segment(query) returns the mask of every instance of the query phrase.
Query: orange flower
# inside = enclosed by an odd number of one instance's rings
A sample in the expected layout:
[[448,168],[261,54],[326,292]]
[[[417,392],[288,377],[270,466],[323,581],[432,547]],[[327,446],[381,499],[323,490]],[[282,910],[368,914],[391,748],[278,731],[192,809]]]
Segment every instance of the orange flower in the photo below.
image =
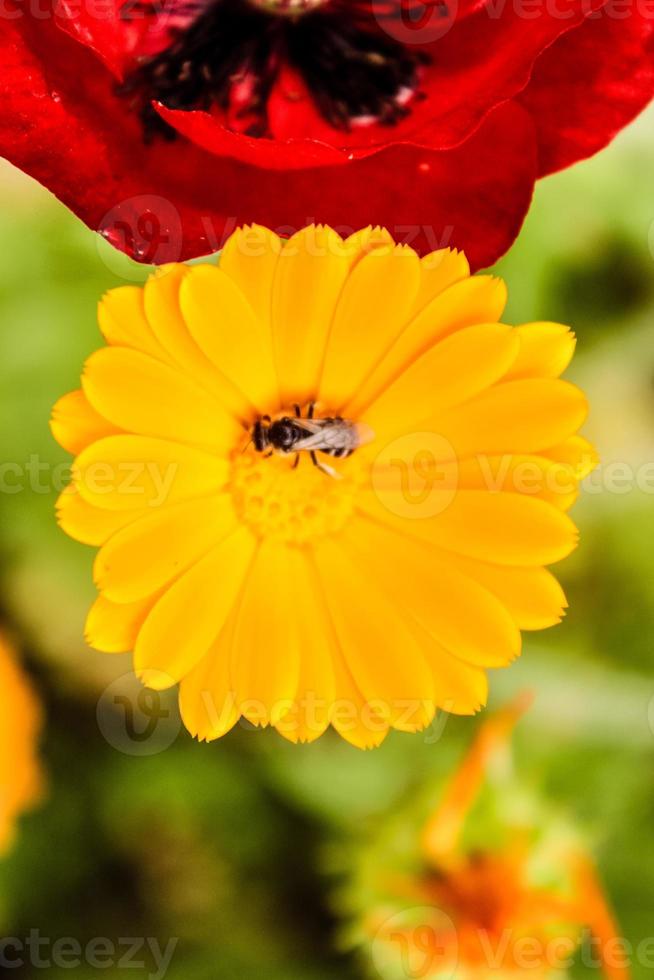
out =
[[0,634],[0,854],[4,853],[11,844],[17,817],[36,802],[41,794],[42,776],[36,752],[36,744],[41,722],[41,712],[39,704],[6,639]]
[[[595,959],[609,980],[627,980],[630,971],[614,946],[616,928],[592,862],[574,835],[525,815],[524,797],[520,808],[514,808],[503,777],[503,791],[484,805],[481,795],[494,792],[487,778],[508,748],[507,741],[524,705],[518,703],[485,721],[470,751],[446,789],[440,804],[422,832],[416,869],[402,875],[385,876],[379,887],[384,899],[365,918],[365,942],[385,980],[492,980],[513,980],[524,975],[539,980],[556,976],[565,977],[582,942],[590,934]],[[472,843],[482,824],[484,828],[481,839],[492,842],[480,848]]]

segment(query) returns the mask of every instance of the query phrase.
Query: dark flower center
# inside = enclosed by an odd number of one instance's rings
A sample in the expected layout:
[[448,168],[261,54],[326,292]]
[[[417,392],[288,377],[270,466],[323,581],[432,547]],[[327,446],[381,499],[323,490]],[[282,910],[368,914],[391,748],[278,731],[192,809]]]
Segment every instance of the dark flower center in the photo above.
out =
[[[197,0],[189,0],[176,19],[185,25],[174,29],[168,48],[141,62],[121,86],[120,93],[129,96],[141,115],[147,139],[158,133],[171,137],[174,132],[158,115],[151,102],[159,102],[169,108],[183,110],[220,108],[230,129],[255,137],[272,137],[268,108],[271,94],[283,65],[288,65],[302,77],[321,116],[333,127],[347,132],[354,125],[372,122],[393,126],[409,113],[409,104],[418,91],[420,68],[430,60],[424,51],[408,49],[375,19],[368,4],[350,0]],[[401,0],[385,4],[389,17],[400,16]],[[153,8],[141,7],[141,14]],[[134,16],[132,3],[128,17]]]
[[247,0],[250,4],[268,13],[296,17],[324,5],[331,0]]

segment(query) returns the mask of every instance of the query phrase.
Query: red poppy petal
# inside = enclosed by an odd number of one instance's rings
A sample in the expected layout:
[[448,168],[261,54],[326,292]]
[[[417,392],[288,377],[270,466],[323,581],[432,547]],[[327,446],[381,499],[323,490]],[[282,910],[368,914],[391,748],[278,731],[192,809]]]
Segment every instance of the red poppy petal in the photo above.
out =
[[521,97],[521,103],[528,108],[535,120],[539,147],[539,177],[561,169],[600,150],[654,98],[654,17],[638,4],[624,7],[624,0],[611,0],[608,6],[558,42],[538,60],[530,84]]
[[408,140],[439,149],[451,148],[466,138],[493,107],[517,95],[528,84],[535,61],[551,45],[582,22],[589,11],[603,4],[606,0],[559,0],[559,7],[551,10],[548,4],[539,6],[535,16],[526,17],[523,4],[488,2],[479,12],[458,21],[445,35],[426,47],[433,59],[433,64],[425,73],[421,89],[426,98],[414,104],[410,116],[392,134],[386,133],[384,139]]
[[348,163],[348,156],[346,152],[314,139],[293,139],[285,141],[252,137],[226,129],[220,120],[210,113],[202,111],[187,111],[170,109],[157,102],[155,107],[160,116],[179,133],[200,147],[214,154],[271,170],[297,170],[315,167],[336,166]]
[[190,18],[188,4],[184,15],[184,4],[161,0],[82,0],[57,0],[54,5],[56,22],[59,28],[93,51],[117,78],[122,79],[127,69],[134,64],[136,58],[155,54],[170,43],[171,33],[177,27],[188,23]]
[[[285,172],[264,170],[204,153],[190,144],[174,145],[160,167],[147,153],[139,184],[155,196],[135,198],[113,208],[103,220],[100,230],[118,247],[144,260],[160,262],[189,257],[218,249],[237,225],[256,221],[287,235],[311,222],[324,222],[346,233],[371,224],[385,224],[395,237],[425,254],[448,244],[465,250],[474,269],[489,265],[512,244],[531,202],[536,168],[535,140],[530,116],[516,104],[507,103],[491,114],[477,133],[461,147],[441,153],[408,146],[390,147],[366,159],[337,167]],[[176,240],[177,228],[182,237],[177,256],[169,253]]]
[[99,230],[118,247],[142,261],[168,262],[217,250],[236,225],[254,221],[288,232],[315,220],[350,229],[380,223],[424,253],[447,243],[465,249],[475,267],[488,264],[510,245],[528,208],[535,174],[535,143],[530,115],[519,106],[507,104],[492,113],[472,139],[458,149],[441,153],[404,146],[389,148],[367,159],[318,170],[269,171],[210,154],[184,140],[144,145],[139,123],[113,94],[111,78],[92,55],[50,24],[23,19],[8,22],[0,41],[0,153],[45,184],[91,227]]

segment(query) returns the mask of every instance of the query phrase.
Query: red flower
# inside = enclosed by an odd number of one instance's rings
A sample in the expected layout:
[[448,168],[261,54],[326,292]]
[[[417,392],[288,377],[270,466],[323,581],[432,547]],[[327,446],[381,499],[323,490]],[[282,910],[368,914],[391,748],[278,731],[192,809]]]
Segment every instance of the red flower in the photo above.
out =
[[4,0],[0,52],[0,152],[47,186],[80,216],[120,248],[144,261],[178,260],[215,250],[237,224],[254,221],[285,231],[317,220],[342,228],[381,223],[421,253],[449,244],[464,248],[476,267],[492,262],[513,242],[528,207],[535,179],[603,148],[654,96],[654,9],[644,0]]

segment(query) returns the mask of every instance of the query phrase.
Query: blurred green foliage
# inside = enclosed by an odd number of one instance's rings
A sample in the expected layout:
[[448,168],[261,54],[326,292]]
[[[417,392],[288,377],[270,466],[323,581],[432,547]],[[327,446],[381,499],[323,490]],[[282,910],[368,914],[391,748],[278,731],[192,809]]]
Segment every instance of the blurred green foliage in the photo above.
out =
[[[128,756],[106,743],[95,720],[98,700],[109,683],[129,673],[129,657],[109,657],[90,651],[81,639],[85,612],[92,598],[91,550],[69,541],[56,527],[52,507],[67,458],[52,442],[46,420],[57,396],[77,386],[81,363],[99,343],[94,311],[101,292],[124,281],[141,282],[146,271],[117,256],[41,189],[6,166],[0,170],[0,363],[1,459],[32,467],[31,488],[0,494],[0,605],[45,703],[48,718],[42,748],[50,786],[45,805],[23,820],[16,850],[0,865],[0,927],[6,935],[26,938],[34,928],[49,938],[156,937],[163,945],[177,937],[168,980],[250,979],[317,980],[363,976],[362,965],[339,949],[341,888],[348,869],[333,858],[345,845],[366,848],[369,834],[405,801],[436,792],[476,723],[454,718],[429,738],[396,734],[373,753],[360,753],[330,735],[311,747],[292,747],[273,734],[238,729],[219,743],[200,746],[181,731],[167,750],[149,757]],[[599,445],[604,467],[574,511],[582,531],[581,548],[560,570],[572,607],[563,626],[529,639],[521,661],[493,678],[493,703],[500,704],[518,690],[532,688],[537,699],[517,738],[521,778],[569,816],[594,849],[625,936],[635,944],[652,935],[654,875],[654,565],[652,560],[654,471],[654,150],[651,111],[601,156],[542,183],[520,240],[498,267],[510,286],[509,320],[557,319],[574,325],[580,342],[572,376],[588,391],[593,409],[586,433]],[[644,485],[617,492],[606,476],[614,463],[630,466]],[[49,971],[50,976],[123,976],[118,967],[97,971],[87,966]],[[43,972],[27,965],[13,975],[34,978]],[[635,980],[645,980],[652,971],[636,964]],[[156,972],[151,959],[134,977]],[[50,468],[33,476],[36,460]]]

